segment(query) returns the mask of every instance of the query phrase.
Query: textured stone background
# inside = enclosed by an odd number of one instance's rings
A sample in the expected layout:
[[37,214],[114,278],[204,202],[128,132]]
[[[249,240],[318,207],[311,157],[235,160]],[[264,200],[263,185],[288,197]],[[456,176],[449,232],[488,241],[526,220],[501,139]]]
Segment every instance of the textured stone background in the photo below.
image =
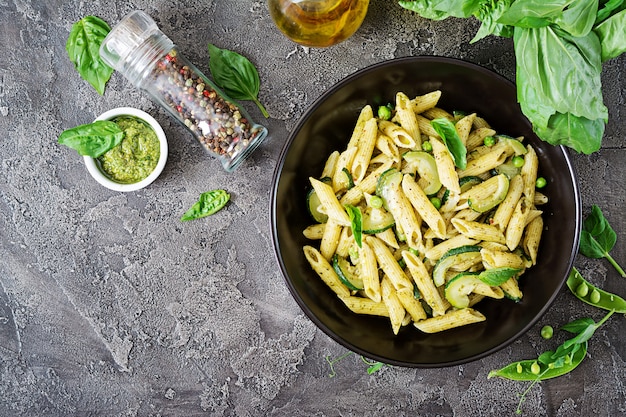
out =
[[[469,46],[477,25],[473,20],[424,21],[398,6],[394,0],[372,0],[368,16],[357,34],[340,45],[324,50],[305,49],[290,42],[275,30],[263,0],[48,1],[0,0],[0,355],[0,417],[11,416],[432,416],[513,415],[518,399],[527,384],[486,379],[488,372],[511,361],[535,356],[551,346],[538,335],[543,324],[558,326],[577,317],[603,315],[563,292],[551,309],[528,334],[498,353],[463,366],[426,370],[385,367],[370,377],[361,359],[353,354],[337,364],[334,379],[324,358],[342,356],[347,350],[329,339],[306,318],[289,294],[274,260],[269,223],[269,192],[275,163],[288,132],[308,106],[325,90],[349,74],[368,65],[396,57],[421,54],[451,56],[479,63],[514,80],[514,54],[510,40],[490,38]],[[87,15],[98,15],[113,25],[134,8],[148,12],[195,65],[208,72],[207,42],[245,54],[258,66],[262,82],[260,96],[272,117],[265,122],[272,134],[236,174],[226,174],[217,161],[205,155],[183,128],[116,73],[101,97],[76,74],[63,49],[72,23]],[[62,130],[90,121],[107,109],[130,105],[146,110],[161,122],[170,140],[170,158],[162,176],[147,189],[125,194],[105,190],[90,177],[77,153],[55,143]],[[615,316],[592,338],[589,357],[574,373],[534,386],[523,405],[526,416],[614,416],[626,413],[624,316]],[[574,155],[585,212],[598,203],[620,236],[612,254],[626,263],[625,184],[625,126],[626,56],[606,63],[603,79],[610,118],[602,150],[590,156]],[[182,224],[178,219],[200,192],[223,187],[233,194],[232,203],[215,217]],[[624,282],[605,262],[579,258],[576,265],[595,283],[626,296]],[[246,102],[247,109],[262,122],[257,108]]]

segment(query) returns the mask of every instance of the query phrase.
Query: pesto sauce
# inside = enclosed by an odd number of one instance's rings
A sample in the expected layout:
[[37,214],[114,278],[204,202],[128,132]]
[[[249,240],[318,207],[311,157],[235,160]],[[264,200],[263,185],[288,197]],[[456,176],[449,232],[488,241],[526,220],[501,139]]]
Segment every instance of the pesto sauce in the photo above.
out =
[[120,116],[110,120],[118,125],[124,133],[124,137],[121,143],[98,158],[99,165],[102,170],[110,179],[119,183],[135,183],[144,179],[156,168],[160,155],[160,143],[155,131],[145,122],[135,117],[129,116]]

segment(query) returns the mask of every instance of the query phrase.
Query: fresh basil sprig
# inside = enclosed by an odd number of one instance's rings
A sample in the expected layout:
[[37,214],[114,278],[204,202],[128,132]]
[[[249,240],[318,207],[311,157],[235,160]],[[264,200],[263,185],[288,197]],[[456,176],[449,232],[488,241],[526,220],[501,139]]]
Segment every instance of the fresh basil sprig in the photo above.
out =
[[431,121],[431,125],[443,140],[448,149],[452,155],[455,165],[460,169],[465,169],[467,164],[467,150],[460,138],[454,124],[449,120],[445,118],[438,118]]
[[100,46],[105,37],[110,31],[110,26],[103,20],[94,16],[86,16],[74,24],[71,29],[66,45],[66,50],[71,61],[83,79],[90,83],[100,95],[104,94],[105,86],[114,70],[101,60],[99,53]]
[[223,208],[227,204],[230,199],[230,194],[222,189],[218,189],[205,192],[201,194],[198,201],[192,205],[192,207],[181,217],[181,221],[187,221],[201,218],[214,214]]
[[601,80],[602,63],[626,52],[626,39],[623,28],[626,23],[626,0],[583,1],[561,0],[554,1],[536,0],[398,0],[401,6],[417,13],[422,17],[435,20],[442,20],[449,17],[464,18],[474,17],[481,22],[481,26],[472,43],[490,34],[506,37],[512,37],[516,58],[517,98],[523,113],[531,122],[535,133],[544,141],[551,144],[568,146],[578,152],[589,154],[600,149],[609,113],[603,103]]
[[124,137],[124,133],[115,122],[102,120],[91,123],[78,126],[64,131],[58,138],[58,143],[69,147],[75,150],[82,156],[89,156],[93,158],[97,158],[111,149],[119,145]]
[[227,95],[236,100],[251,100],[256,104],[266,118],[270,116],[267,111],[258,99],[258,95],[260,88],[260,80],[258,72],[253,64],[245,57],[233,51],[222,49],[211,44],[208,44],[209,54],[210,58],[209,63],[211,73],[216,84],[224,90]]
[[584,255],[590,258],[606,258],[614,267],[618,271],[622,277],[626,277],[626,273],[609,253],[615,245],[617,238],[616,234],[598,206],[593,205],[591,212],[585,220],[583,224],[583,229],[580,236],[580,252]]

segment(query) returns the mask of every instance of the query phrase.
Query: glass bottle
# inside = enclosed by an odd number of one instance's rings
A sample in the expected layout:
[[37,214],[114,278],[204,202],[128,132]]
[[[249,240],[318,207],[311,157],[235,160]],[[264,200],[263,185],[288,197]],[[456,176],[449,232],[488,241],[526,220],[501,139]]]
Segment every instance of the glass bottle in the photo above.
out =
[[172,41],[160,31],[155,22],[143,11],[133,11],[124,17],[108,34],[101,45],[100,55],[104,62],[124,75],[134,86],[147,93],[190,130],[205,149],[218,158],[227,172],[232,172],[260,143],[267,136],[267,128],[253,122],[249,115],[232,100],[225,95],[219,88],[192,64],[180,54]]
[[276,25],[288,38],[302,45],[312,47],[326,47],[337,44],[351,36],[361,25],[368,10],[369,0],[268,0],[269,11]]

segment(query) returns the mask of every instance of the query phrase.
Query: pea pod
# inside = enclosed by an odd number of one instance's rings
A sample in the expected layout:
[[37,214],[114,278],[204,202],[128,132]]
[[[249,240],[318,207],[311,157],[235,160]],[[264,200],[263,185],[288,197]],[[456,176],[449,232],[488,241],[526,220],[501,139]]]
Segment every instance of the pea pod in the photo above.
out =
[[500,369],[490,371],[487,378],[499,377],[511,380],[522,381],[539,381],[554,378],[569,373],[579,365],[585,357],[587,352],[587,341],[581,344],[579,349],[574,352],[569,359],[565,360],[558,366],[554,366],[554,363],[543,363],[537,359],[525,360],[514,362]]
[[626,300],[616,295],[601,289],[586,281],[576,268],[573,268],[568,277],[567,282],[567,286],[574,295],[582,301],[593,306],[618,313],[626,313]]

